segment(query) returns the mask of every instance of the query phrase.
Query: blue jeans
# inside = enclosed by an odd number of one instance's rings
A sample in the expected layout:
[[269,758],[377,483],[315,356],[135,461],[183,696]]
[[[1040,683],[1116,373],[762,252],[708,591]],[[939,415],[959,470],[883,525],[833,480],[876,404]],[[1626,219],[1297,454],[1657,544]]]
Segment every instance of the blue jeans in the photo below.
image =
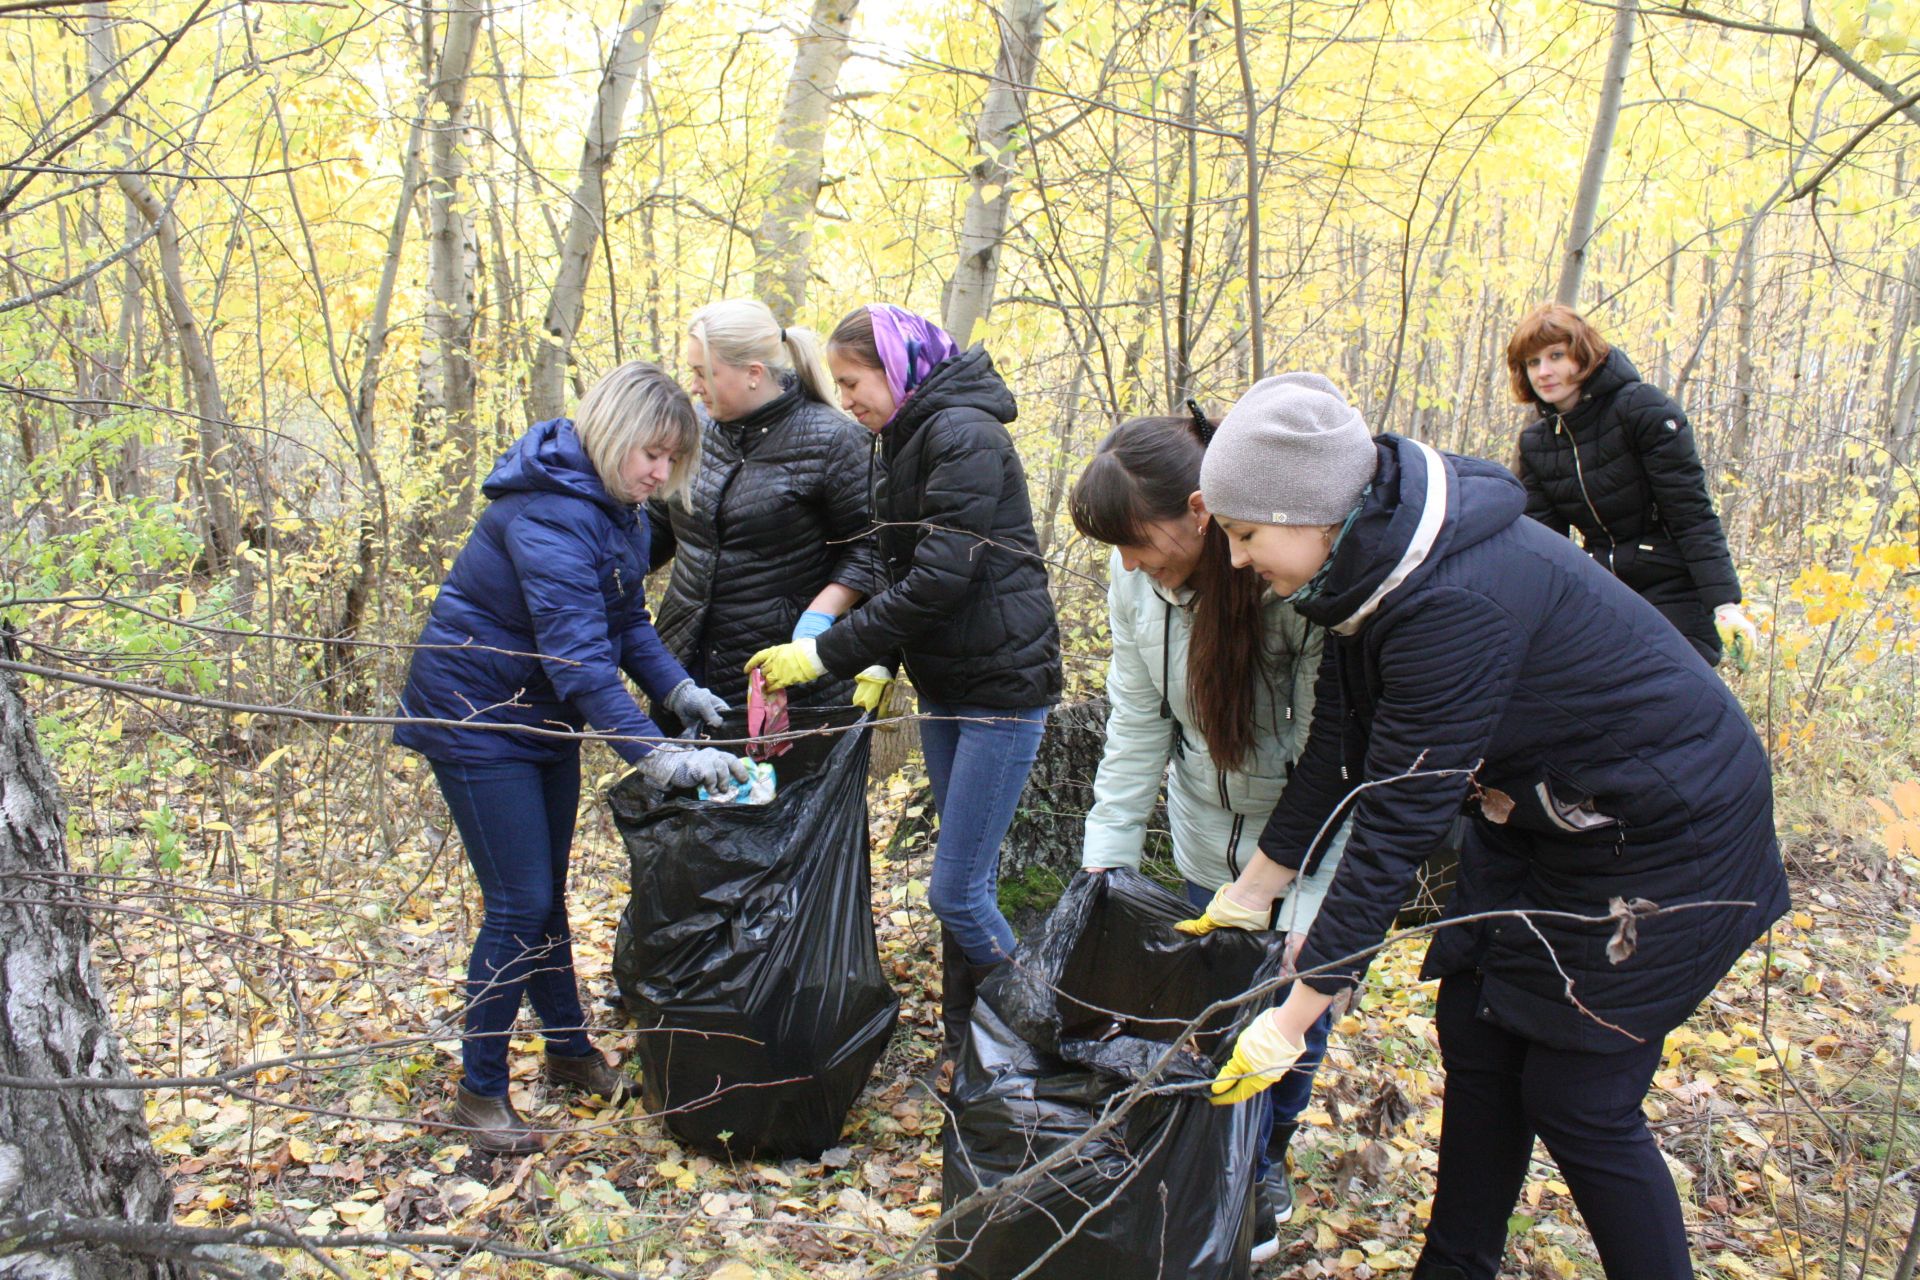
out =
[[929,905],[973,965],[988,965],[1011,957],[1016,943],[1012,929],[998,908],[996,892],[1000,848],[1038,751],[1048,708],[1013,710],[937,702],[924,696],[920,698],[921,725],[922,747],[938,819],[938,838],[928,894]]
[[507,1058],[509,1035],[525,994],[543,1024],[549,1053],[577,1057],[593,1052],[577,990],[565,897],[568,863],[581,785],[578,753],[556,763],[505,762],[485,765],[431,762],[483,895],[484,917],[469,961],[463,1058],[466,1089],[488,1097],[505,1096],[508,1087]]
[[[1272,1167],[1267,1144],[1276,1125],[1296,1125],[1310,1102],[1314,1077],[1326,1051],[1333,1013],[1329,1007],[1309,1028],[1305,1038],[1306,1050],[1282,1079],[1259,1095],[1265,1110],[1259,1124],[1259,1156],[1256,1171],[1257,1178],[1264,1179]],[[1188,880],[1185,887],[1188,900],[1195,908],[1205,910],[1215,892]],[[1284,1001],[1293,984],[1289,983],[1275,991],[1272,1002],[1276,1006]]]

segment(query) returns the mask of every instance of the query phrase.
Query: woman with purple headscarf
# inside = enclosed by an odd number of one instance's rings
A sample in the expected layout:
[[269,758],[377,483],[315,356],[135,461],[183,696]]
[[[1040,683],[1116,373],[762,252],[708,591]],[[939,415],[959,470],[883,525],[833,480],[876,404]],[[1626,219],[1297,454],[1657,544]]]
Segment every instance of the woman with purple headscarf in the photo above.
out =
[[957,1052],[981,978],[1012,955],[1015,940],[996,899],[999,848],[1034,760],[1047,712],[1062,688],[1059,637],[1044,564],[1039,555],[1024,470],[1006,426],[1016,418],[1015,400],[981,346],[962,352],[944,329],[900,307],[874,303],[843,318],[828,341],[828,359],[846,411],[878,436],[882,466],[872,502],[889,585],[817,637],[765,650],[751,660],[777,688],[828,675],[857,676],[860,704],[876,711],[892,674],[903,661],[919,697],[923,748],[939,821],[939,837],[928,897],[943,926],[945,1061]]

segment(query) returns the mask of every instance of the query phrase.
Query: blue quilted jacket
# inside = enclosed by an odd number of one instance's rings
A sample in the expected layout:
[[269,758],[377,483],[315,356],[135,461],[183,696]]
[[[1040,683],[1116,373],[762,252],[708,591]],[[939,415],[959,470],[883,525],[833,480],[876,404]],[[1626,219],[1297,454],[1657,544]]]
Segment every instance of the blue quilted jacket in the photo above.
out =
[[1386,434],[1377,438],[1378,469],[1359,518],[1339,547],[1325,592],[1298,611],[1329,628],[1309,742],[1259,844],[1282,865],[1313,867],[1313,834],[1360,782],[1377,783],[1352,800],[1350,841],[1299,961],[1301,971],[1328,964],[1334,976],[1305,979],[1319,990],[1335,992],[1367,967],[1357,954],[1379,941],[1413,885],[1416,871],[1463,811],[1470,821],[1449,916],[1513,909],[1605,916],[1614,898],[1660,904],[1734,902],[1639,921],[1633,953],[1616,963],[1607,952],[1615,927],[1535,916],[1442,927],[1427,950],[1425,975],[1483,974],[1482,1018],[1555,1047],[1607,1052],[1660,1036],[1684,1020],[1744,951],[1788,906],[1765,751],[1733,695],[1661,613],[1560,535],[1523,516],[1525,491],[1505,468]]
[[[610,497],[567,419],[538,423],[501,457],[482,488],[490,501],[436,597],[419,643],[413,656],[399,715],[580,731],[585,725],[617,737],[610,745],[631,763],[652,749],[640,740],[661,734],[620,679],[625,670],[650,697],[663,698],[687,675],[657,637],[642,594],[649,561],[649,530],[643,512]],[[499,730],[403,723],[393,740],[435,760],[466,763],[558,760],[578,750],[578,741]]]

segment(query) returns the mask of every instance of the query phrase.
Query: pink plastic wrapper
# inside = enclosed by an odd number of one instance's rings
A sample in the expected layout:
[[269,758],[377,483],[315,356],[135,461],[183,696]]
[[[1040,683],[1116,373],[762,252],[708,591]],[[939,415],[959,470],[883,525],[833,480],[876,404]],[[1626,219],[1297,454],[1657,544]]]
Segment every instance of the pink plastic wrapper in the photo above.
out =
[[[788,695],[784,689],[769,692],[764,688],[764,672],[757,668],[750,674],[747,708],[747,733],[750,738],[782,734],[789,730]],[[788,751],[793,744],[789,739],[772,742],[755,742],[747,744],[746,755],[755,760],[770,760]]]

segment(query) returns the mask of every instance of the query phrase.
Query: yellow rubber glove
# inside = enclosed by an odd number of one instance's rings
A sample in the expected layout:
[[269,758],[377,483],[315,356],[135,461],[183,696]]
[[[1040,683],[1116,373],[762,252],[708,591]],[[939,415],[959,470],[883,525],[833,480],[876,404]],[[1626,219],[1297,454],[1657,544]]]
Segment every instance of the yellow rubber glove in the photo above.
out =
[[855,706],[872,715],[878,716],[885,705],[894,677],[885,666],[876,664],[858,673],[855,678],[855,689],[851,699]]
[[1179,932],[1193,936],[1202,936],[1220,928],[1233,928],[1254,931],[1264,931],[1270,928],[1272,913],[1271,904],[1260,908],[1248,907],[1230,896],[1230,885],[1221,887],[1200,916],[1175,923],[1174,928]]
[[1210,1100],[1215,1105],[1231,1105],[1248,1100],[1278,1082],[1305,1052],[1305,1044],[1289,1041],[1279,1026],[1277,1009],[1270,1009],[1259,1015],[1238,1037],[1229,1060],[1212,1082]]
[[1715,624],[1727,655],[1739,670],[1747,671],[1752,653],[1758,648],[1758,629],[1742,607],[1736,603],[1717,605],[1714,614]]
[[810,682],[826,674],[826,669],[817,656],[817,640],[810,638],[771,647],[755,653],[744,666],[749,673],[758,668],[764,671],[766,689],[776,690]]

